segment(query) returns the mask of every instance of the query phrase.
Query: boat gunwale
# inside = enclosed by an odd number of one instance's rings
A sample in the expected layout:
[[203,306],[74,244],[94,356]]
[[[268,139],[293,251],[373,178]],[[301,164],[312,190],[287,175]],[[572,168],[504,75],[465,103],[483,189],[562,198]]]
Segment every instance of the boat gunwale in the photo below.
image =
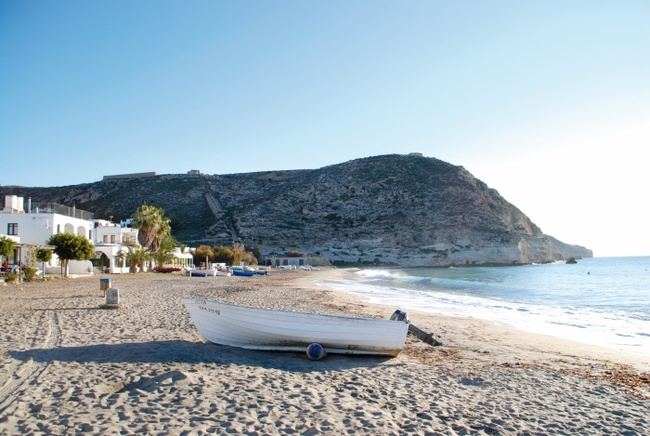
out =
[[[281,336],[286,337],[293,337],[296,335],[292,333],[290,334],[285,333],[288,329],[291,333],[296,329],[282,326],[273,326],[265,325],[261,323],[257,322],[256,325],[257,327],[266,328],[275,328],[274,336],[277,337]],[[250,332],[255,333],[261,331],[257,328],[252,328],[245,325],[239,325],[239,330],[244,329]],[[363,337],[364,340],[371,340],[376,337],[376,333],[372,333],[366,332]],[[311,330],[310,333],[321,335],[325,335],[329,332],[321,330]],[[401,329],[394,328],[393,331],[401,334]],[[236,317],[230,319],[231,323],[234,319],[237,322],[241,321]],[[264,330],[264,333],[267,333],[267,330]],[[283,330],[283,332],[279,332],[279,330]],[[367,329],[371,326],[366,326]],[[211,330],[216,333],[214,329]]]
[[182,303],[191,302],[189,303],[200,305],[195,300],[202,300],[210,302],[214,304],[227,306],[236,309],[253,310],[267,312],[285,313],[295,315],[306,315],[312,317],[318,317],[330,319],[340,319],[348,321],[352,320],[361,321],[368,321],[382,323],[401,323],[409,324],[407,321],[402,321],[379,318],[358,317],[339,315],[322,314],[318,313],[295,311],[283,309],[276,309],[248,306],[231,303],[226,303],[207,298],[197,297],[182,298]]

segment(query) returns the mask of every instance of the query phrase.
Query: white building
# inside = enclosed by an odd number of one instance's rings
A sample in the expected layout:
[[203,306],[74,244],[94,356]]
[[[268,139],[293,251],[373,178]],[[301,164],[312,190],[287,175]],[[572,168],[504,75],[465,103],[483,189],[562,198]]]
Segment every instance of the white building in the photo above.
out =
[[[0,234],[5,234],[21,244],[21,248],[14,257],[13,262],[24,264],[28,262],[28,247],[46,246],[52,235],[64,232],[71,233],[85,237],[95,246],[95,255],[92,261],[70,261],[70,274],[86,274],[94,271],[101,272],[120,273],[129,271],[126,255],[134,246],[138,246],[136,229],[121,226],[106,220],[95,220],[92,213],[78,209],[74,206],[70,207],[54,203],[32,205],[28,198],[26,209],[23,197],[9,195],[5,197],[4,207],[0,212]],[[58,260],[54,254],[52,261],[45,268],[48,273],[58,273]]]
[[5,196],[5,204],[3,209],[0,213],[0,230],[10,236],[17,236],[21,238],[21,242],[35,244],[46,244],[52,235],[63,232],[67,232],[83,236],[92,241],[93,214],[74,208],[52,203],[31,207],[31,201],[28,201],[27,211],[24,207],[24,199],[15,195]]
[[138,233],[138,229],[124,227],[106,220],[94,220],[92,235],[95,245],[95,258],[94,263],[99,272],[120,273],[124,273],[129,272],[129,266],[125,256],[135,247],[139,246],[137,239]]
[[182,249],[180,247],[176,247],[172,253],[172,258],[171,265],[172,267],[185,268],[183,269],[191,268],[193,264],[193,257],[190,251],[190,247],[186,247]]
[[[0,233],[5,233],[10,237],[17,237],[24,248],[42,246],[46,246],[51,236],[58,233],[67,232],[82,236],[92,242],[93,214],[82,210],[54,203],[36,205],[33,207],[29,198],[26,209],[23,197],[12,195],[6,195],[4,203],[4,207],[0,212]],[[92,272],[92,268],[88,271],[90,262],[84,261],[76,262],[72,260],[69,265],[71,274],[80,274]],[[18,259],[14,259],[14,262],[24,264],[28,262],[28,250],[22,248]],[[57,265],[58,259],[54,256],[49,266]]]
[[266,256],[261,264],[278,268],[282,266],[287,266],[298,267],[307,265],[306,258],[303,256],[291,256],[293,257],[285,256]]

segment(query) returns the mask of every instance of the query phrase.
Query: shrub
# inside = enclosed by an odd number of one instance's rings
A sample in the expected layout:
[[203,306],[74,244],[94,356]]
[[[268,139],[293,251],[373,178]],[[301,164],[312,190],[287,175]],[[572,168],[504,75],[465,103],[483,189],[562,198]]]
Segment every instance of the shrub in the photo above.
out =
[[16,282],[17,278],[17,273],[13,271],[7,271],[5,275],[5,282],[9,283],[13,283]]
[[238,265],[243,261],[255,266],[258,263],[257,258],[252,252],[246,250],[245,246],[241,244],[235,244],[231,247],[224,246],[214,247],[212,261],[217,262],[222,262],[231,265]]
[[27,282],[31,282],[36,277],[38,270],[38,269],[33,267],[27,266],[26,266],[22,268],[22,269],[24,280]]
[[199,264],[206,261],[206,258],[211,259],[214,255],[212,248],[206,245],[200,245],[194,250],[193,254],[193,260],[195,265]]
[[176,267],[157,267],[153,269],[155,270],[153,271],[160,273],[169,273],[181,271],[183,269]]
[[219,246],[214,248],[213,253],[214,253],[212,259],[215,262],[220,262],[225,263],[231,265],[233,264],[233,251],[231,248],[223,246]]
[[3,256],[8,257],[12,255],[16,246],[16,243],[12,240],[3,236],[0,236],[0,256]]
[[241,258],[241,261],[247,262],[250,265],[256,265],[258,264],[258,260],[254,255],[253,253],[249,252],[245,252]]

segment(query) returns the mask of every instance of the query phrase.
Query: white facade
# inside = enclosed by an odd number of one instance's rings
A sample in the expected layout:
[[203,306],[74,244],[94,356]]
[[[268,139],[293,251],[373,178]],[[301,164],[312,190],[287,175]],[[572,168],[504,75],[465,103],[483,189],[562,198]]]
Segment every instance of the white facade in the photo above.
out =
[[[27,211],[24,210],[24,198],[16,196],[5,196],[5,206],[0,212],[0,234],[4,234],[22,244],[36,246],[47,245],[49,240],[53,235],[65,232],[83,236],[95,245],[95,258],[99,261],[104,260],[108,267],[108,272],[114,273],[129,272],[124,257],[129,250],[129,246],[137,244],[137,229],[126,228],[105,220],[94,220],[79,218],[78,216],[93,216],[87,212],[60,205],[52,205],[31,208],[31,200],[27,202]],[[90,261],[70,261],[70,273],[86,274],[94,272]],[[58,273],[58,259],[55,254],[45,269],[47,273]],[[27,263],[27,251],[22,249],[20,263]]]
[[278,256],[267,256],[262,263],[263,265],[276,267],[285,266],[289,266],[298,267],[307,265],[306,258],[303,256],[298,257]]
[[92,241],[92,234],[91,232],[93,225],[92,221],[67,216],[54,213],[39,213],[34,212],[30,213],[8,212],[2,211],[0,214],[0,232],[7,235],[19,237],[22,243],[41,245],[47,244],[51,236],[58,233],[67,232],[83,236]]
[[94,220],[93,236],[95,243],[95,259],[98,259],[99,268],[105,270],[99,272],[120,273],[129,273],[129,267],[126,261],[126,255],[130,252],[131,247],[139,245],[137,240],[138,230],[136,229],[124,227],[106,220]]
[[193,264],[193,257],[188,246],[183,249],[179,248],[181,247],[176,247],[172,253],[172,261],[171,266],[175,267],[184,268],[191,268]]
[[[28,211],[24,211],[24,198],[12,195],[5,197],[5,206],[0,213],[0,232],[12,238],[19,238],[21,245],[37,247],[47,245],[52,235],[59,233],[68,232],[83,236],[92,242],[92,221],[55,212],[53,208],[39,208],[31,209],[31,201],[28,200]],[[28,249],[20,250],[20,259],[14,259],[22,264],[27,263]],[[70,210],[73,215],[84,215],[83,211],[77,212],[75,208],[68,208],[62,207],[61,210]],[[49,266],[57,265],[58,260],[54,254]]]
[[22,242],[20,240],[20,237],[16,236],[11,236],[4,233],[0,232],[0,238],[6,238],[11,240],[18,244],[18,243]]
[[138,233],[137,229],[122,227],[120,225],[104,220],[94,220],[94,226],[92,234],[96,244],[108,245],[107,244],[113,245],[118,244],[134,245],[137,244],[137,237]]
[[[91,213],[62,205],[54,204],[32,207],[30,199],[25,203],[24,198],[17,196],[5,196],[5,206],[0,212],[0,234],[5,234],[28,248],[19,251],[20,263],[27,264],[28,250],[47,245],[53,235],[66,232],[83,236],[94,244],[94,255],[92,261],[70,261],[69,266],[71,273],[85,274],[94,272],[103,273],[126,273],[130,270],[126,257],[133,250],[139,248],[137,229],[129,227],[132,223],[131,219],[116,224],[106,220],[93,220]],[[193,262],[189,247],[184,249],[176,248],[172,254],[171,266],[189,268]],[[59,273],[59,259],[53,254],[53,259],[44,267],[47,273]]]

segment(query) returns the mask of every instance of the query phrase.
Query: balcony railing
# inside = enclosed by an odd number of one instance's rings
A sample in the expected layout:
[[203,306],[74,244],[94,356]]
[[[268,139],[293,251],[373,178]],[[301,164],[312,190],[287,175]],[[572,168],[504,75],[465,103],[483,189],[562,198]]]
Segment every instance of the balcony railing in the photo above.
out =
[[94,218],[94,214],[90,212],[72,207],[56,203],[40,203],[32,206],[32,213],[55,213],[77,218],[85,220],[91,220]]

